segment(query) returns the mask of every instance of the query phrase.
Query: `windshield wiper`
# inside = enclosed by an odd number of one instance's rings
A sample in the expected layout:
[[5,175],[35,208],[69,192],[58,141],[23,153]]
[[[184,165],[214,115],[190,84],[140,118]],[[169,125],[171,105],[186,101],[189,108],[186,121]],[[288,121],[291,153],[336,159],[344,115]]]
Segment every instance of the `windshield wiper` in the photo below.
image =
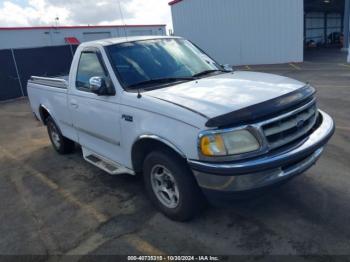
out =
[[210,74],[216,72],[225,72],[224,70],[214,69],[210,70],[206,70],[199,73],[193,75],[193,77],[198,77]]
[[181,81],[188,81],[195,80],[195,78],[193,77],[178,77],[174,78],[167,78],[151,79],[144,81],[140,82],[127,86],[127,88],[132,88],[146,86],[156,84],[164,84]]

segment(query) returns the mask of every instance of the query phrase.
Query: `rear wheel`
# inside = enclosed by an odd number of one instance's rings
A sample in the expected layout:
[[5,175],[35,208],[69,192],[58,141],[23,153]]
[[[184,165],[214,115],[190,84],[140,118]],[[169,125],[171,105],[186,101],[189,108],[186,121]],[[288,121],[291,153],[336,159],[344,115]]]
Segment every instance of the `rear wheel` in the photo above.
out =
[[48,131],[49,137],[54,148],[58,153],[62,154],[66,154],[70,153],[74,151],[75,145],[74,141],[71,140],[63,136],[60,131],[57,125],[54,121],[50,115],[46,120],[47,129]]
[[144,179],[147,192],[151,200],[160,211],[173,220],[182,221],[190,220],[192,218],[205,207],[206,201],[201,192],[190,169],[188,167],[185,161],[169,150],[162,150],[160,151],[151,152],[146,158],[144,162]]

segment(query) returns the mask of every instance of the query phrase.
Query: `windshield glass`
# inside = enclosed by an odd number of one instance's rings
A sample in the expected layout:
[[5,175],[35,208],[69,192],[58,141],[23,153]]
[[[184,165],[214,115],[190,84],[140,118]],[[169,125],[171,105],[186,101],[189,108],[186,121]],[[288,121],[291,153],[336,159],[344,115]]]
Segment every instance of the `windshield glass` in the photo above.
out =
[[187,40],[181,39],[168,39],[145,40],[112,45],[107,47],[113,65],[125,88],[137,88],[141,84],[147,83],[151,85],[168,83],[176,81],[188,81],[193,80],[193,76],[209,74],[223,69],[218,64]]

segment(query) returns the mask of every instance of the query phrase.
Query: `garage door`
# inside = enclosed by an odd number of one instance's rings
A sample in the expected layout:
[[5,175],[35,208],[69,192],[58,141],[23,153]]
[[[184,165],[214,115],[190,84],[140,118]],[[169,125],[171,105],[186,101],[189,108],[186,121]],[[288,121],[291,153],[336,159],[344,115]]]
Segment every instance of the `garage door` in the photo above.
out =
[[305,19],[305,42],[308,43],[311,41],[319,45],[329,44],[333,44],[337,39],[339,42],[339,36],[336,35],[342,33],[342,18],[341,14],[335,13],[312,12],[306,14]]

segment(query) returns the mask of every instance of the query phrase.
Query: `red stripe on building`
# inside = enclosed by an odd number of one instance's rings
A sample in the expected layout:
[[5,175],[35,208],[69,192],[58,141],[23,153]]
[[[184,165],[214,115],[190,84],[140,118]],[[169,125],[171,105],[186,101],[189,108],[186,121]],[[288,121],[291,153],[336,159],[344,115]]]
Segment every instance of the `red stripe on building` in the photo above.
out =
[[65,42],[71,45],[78,45],[80,44],[79,40],[75,37],[65,37],[64,40],[65,38]]

